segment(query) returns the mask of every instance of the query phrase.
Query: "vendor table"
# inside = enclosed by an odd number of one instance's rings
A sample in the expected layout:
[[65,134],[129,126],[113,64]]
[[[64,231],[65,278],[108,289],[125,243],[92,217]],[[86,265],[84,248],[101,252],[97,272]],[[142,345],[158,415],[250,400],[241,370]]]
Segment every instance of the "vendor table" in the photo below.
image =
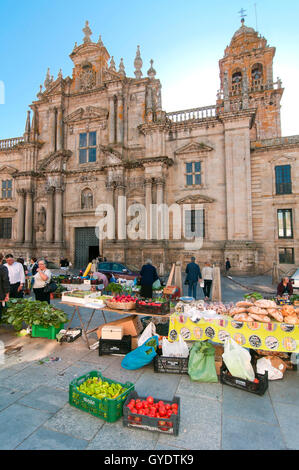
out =
[[[105,323],[107,323],[105,312],[118,313],[116,314],[127,316],[142,316],[142,317],[146,316],[153,317],[168,318],[172,314],[159,315],[140,313],[133,310],[127,310],[113,309],[106,307],[89,306],[87,305],[64,301],[59,303],[74,307],[74,310],[71,318],[65,330],[69,330],[75,314],[77,314],[79,319],[82,330],[82,334],[84,339],[87,345],[90,350],[89,340],[88,339],[88,335],[98,329],[98,327],[88,330],[90,324],[96,310],[100,310],[102,314]],[[80,311],[80,307],[82,308],[91,309],[91,314],[88,320],[86,327],[84,325]],[[108,323],[112,323],[113,325],[113,321]]]
[[197,322],[192,322],[190,318],[181,314],[174,314],[170,316],[169,333],[169,339],[173,341],[177,340],[179,333],[186,341],[203,341],[209,339],[216,343],[224,343],[226,337],[231,337],[241,346],[253,349],[260,349],[268,351],[274,351],[291,353],[292,352],[299,352],[299,325],[294,325],[272,321],[268,323],[254,322],[245,322],[235,321],[230,317],[222,317],[214,319],[201,319]]

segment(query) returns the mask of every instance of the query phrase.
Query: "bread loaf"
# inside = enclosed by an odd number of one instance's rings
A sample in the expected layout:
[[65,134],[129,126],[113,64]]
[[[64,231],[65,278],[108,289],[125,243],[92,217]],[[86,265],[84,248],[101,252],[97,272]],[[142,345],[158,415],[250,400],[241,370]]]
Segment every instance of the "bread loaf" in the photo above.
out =
[[283,322],[283,316],[281,312],[278,309],[270,308],[268,309],[267,310],[269,315],[277,321],[279,322]]
[[254,306],[267,309],[268,308],[276,308],[277,306],[276,302],[272,300],[261,299],[254,302]]
[[252,314],[257,315],[267,315],[268,313],[266,309],[258,307],[259,306],[253,306],[248,309],[248,313],[252,315]]

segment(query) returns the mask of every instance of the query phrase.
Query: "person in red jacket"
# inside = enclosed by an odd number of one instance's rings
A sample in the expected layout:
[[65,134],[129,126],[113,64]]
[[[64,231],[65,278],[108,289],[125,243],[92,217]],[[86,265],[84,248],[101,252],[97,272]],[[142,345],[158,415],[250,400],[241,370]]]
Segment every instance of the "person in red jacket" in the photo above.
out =
[[278,285],[277,288],[277,295],[281,297],[281,296],[285,295],[289,295],[289,296],[293,294],[293,287],[288,277],[284,277]]

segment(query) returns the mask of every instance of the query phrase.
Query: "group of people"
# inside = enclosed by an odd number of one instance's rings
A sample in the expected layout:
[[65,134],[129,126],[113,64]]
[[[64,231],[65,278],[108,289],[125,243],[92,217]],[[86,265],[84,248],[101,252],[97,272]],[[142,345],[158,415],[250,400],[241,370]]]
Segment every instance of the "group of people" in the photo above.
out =
[[32,275],[33,289],[36,300],[50,302],[50,293],[45,292],[45,287],[51,280],[51,273],[47,266],[47,260],[32,258],[29,266],[24,265],[24,260],[19,258],[16,261],[12,253],[5,256],[0,252],[0,320],[1,318],[2,310],[6,302],[11,298],[23,298],[26,280],[26,275]]
[[201,272],[200,266],[195,262],[195,257],[191,257],[191,262],[187,265],[186,270],[186,275],[185,284],[188,285],[188,296],[197,299],[197,288],[198,282],[202,286],[204,297],[206,301],[210,299],[210,296],[213,279],[213,269],[210,263],[206,262]]

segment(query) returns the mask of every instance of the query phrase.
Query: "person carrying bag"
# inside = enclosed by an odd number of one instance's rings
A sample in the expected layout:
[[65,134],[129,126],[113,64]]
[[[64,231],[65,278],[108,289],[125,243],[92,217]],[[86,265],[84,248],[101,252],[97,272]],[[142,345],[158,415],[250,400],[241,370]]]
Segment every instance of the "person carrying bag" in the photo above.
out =
[[57,285],[51,281],[52,275],[50,270],[46,268],[46,263],[43,259],[38,262],[38,267],[37,272],[34,276],[34,284],[33,291],[35,296],[35,300],[48,302],[50,305],[50,293],[55,291],[57,289]]

